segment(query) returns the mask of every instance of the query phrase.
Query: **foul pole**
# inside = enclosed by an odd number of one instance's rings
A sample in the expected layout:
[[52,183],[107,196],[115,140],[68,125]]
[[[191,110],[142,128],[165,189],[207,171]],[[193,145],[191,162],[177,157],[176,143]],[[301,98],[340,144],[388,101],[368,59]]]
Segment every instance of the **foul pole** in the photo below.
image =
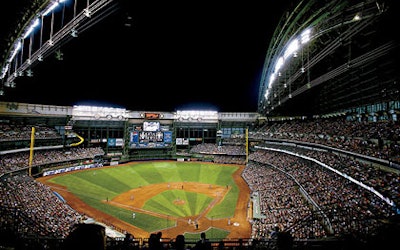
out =
[[77,146],[84,142],[84,138],[77,134],[78,133],[72,132],[70,132],[80,139],[80,141],[75,143],[70,144],[70,146]]
[[28,163],[29,169],[29,176],[31,176],[31,169],[33,157],[34,144],[35,136],[35,127],[32,127],[31,134],[30,152],[29,159],[29,165]]
[[246,142],[245,140],[246,150],[245,148],[246,152],[245,152],[246,154],[246,159],[245,161],[247,165],[248,161],[248,147],[249,149],[248,144],[248,128],[246,128],[245,133],[245,138]]

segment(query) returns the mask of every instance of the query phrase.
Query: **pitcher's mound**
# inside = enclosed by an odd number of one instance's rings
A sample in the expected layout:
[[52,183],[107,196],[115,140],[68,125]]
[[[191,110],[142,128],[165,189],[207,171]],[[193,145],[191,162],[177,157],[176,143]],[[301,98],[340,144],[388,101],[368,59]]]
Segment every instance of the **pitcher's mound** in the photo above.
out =
[[185,201],[180,199],[176,199],[172,202],[176,205],[184,205],[185,203]]

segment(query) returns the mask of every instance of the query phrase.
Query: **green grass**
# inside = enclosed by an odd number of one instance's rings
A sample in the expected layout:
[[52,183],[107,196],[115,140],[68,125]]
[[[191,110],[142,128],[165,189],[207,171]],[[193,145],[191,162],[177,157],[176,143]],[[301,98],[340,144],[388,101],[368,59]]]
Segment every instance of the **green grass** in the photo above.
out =
[[[132,189],[145,186],[151,184],[181,182],[196,182],[223,186],[230,185],[231,189],[226,196],[224,200],[213,208],[206,216],[213,219],[233,217],[238,197],[239,190],[231,177],[238,167],[198,162],[171,162],[173,161],[161,162],[156,162],[148,162],[134,163],[122,166],[111,168],[101,168],[92,170],[77,172],[52,178],[50,182],[66,186],[68,190],[89,205],[133,225],[149,232],[153,232],[175,225],[175,221],[170,219],[168,220],[146,214],[136,212],[136,218],[132,219],[132,211],[114,206],[109,203],[103,203],[107,198],[112,199],[117,196]],[[192,216],[201,213],[209,204],[213,199],[204,194],[182,190],[167,190],[153,197],[146,202],[143,209],[155,212],[178,217]],[[220,237],[228,233],[224,230],[213,229],[212,234]],[[171,201],[179,198],[185,201],[184,205],[175,207]]]
[[[206,232],[206,234],[207,238],[211,240],[216,239],[222,239],[226,238],[229,234],[229,231],[224,230],[216,228],[212,228]],[[185,233],[184,235],[186,240],[191,241],[200,239],[200,233],[195,233],[197,234],[191,233]]]
[[[202,194],[180,190],[169,190],[161,193],[148,200],[143,207],[143,209],[151,211],[174,216],[179,217],[184,217],[188,216],[197,215],[207,207],[212,200],[209,196]],[[174,205],[172,201],[176,200],[178,199],[186,201],[183,205],[178,206]]]

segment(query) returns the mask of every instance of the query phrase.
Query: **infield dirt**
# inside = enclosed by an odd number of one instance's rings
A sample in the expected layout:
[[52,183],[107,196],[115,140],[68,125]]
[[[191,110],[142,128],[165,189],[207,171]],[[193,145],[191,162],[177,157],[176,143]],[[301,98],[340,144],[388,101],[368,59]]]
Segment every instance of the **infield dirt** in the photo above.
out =
[[[241,176],[241,174],[245,166],[241,165],[234,165],[239,168],[233,175],[234,180],[239,189],[239,193],[234,215],[232,218],[210,219],[206,217],[207,212],[222,200],[230,187],[188,182],[181,183],[168,183],[154,184],[137,188],[121,194],[111,200],[103,202],[109,202],[116,206],[120,206],[135,212],[146,213],[166,219],[175,219],[176,223],[174,227],[161,230],[163,238],[175,238],[177,234],[192,233],[198,233],[206,230],[212,227],[226,230],[230,232],[227,238],[233,239],[240,238],[250,238],[251,234],[251,228],[250,219],[252,214],[252,210],[250,202],[250,190],[248,186]],[[187,217],[177,217],[169,216],[142,209],[145,202],[154,196],[164,191],[173,189],[183,189],[187,191],[205,194],[213,198],[213,200],[207,208],[198,215]],[[68,205],[77,211],[96,220],[125,233],[129,232],[136,238],[148,238],[151,232],[145,231],[137,227],[91,207],[70,192],[64,187],[48,182],[52,176],[38,178],[37,180],[44,183],[64,197]],[[175,199],[174,203],[178,206],[184,201]],[[198,228],[194,225],[197,220]]]

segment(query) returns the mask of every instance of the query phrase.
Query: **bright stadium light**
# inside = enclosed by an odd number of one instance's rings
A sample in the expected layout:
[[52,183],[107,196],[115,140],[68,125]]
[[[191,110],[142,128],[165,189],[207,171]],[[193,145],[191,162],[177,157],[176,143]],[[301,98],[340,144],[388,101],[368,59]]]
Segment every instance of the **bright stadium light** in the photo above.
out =
[[37,18],[37,20],[36,18],[28,28],[24,34],[23,37],[23,39],[27,38],[32,32],[36,26],[37,27],[39,24],[39,18]]
[[[281,70],[288,59],[292,57],[297,57],[298,53],[302,45],[310,41],[311,29],[312,28],[308,28],[300,33],[300,35],[289,40],[290,42],[286,45],[282,47],[285,48],[277,54],[277,58],[274,64],[272,64],[271,69],[274,69],[270,73],[268,84],[268,88],[265,93],[265,98],[268,99],[271,93],[269,89],[271,89],[276,80],[277,74],[281,77]],[[302,67],[300,72],[304,73],[305,69]]]
[[33,77],[33,71],[30,69],[29,68],[26,72],[26,75],[29,77]]
[[303,44],[308,43],[306,42],[310,41],[311,37],[310,39],[311,32],[311,28],[308,28],[302,32],[300,36],[300,43]]
[[57,7],[58,7],[59,3],[62,3],[66,1],[67,0],[57,0],[59,1],[55,1],[50,5],[46,8],[42,14],[42,16],[46,16]]
[[284,59],[283,57],[279,57],[275,65],[274,72],[275,73],[279,72],[282,67],[284,63]]
[[357,21],[361,20],[362,16],[362,14],[360,13],[355,13],[357,14],[353,17],[353,21]]
[[70,33],[72,37],[78,37],[78,32],[74,27],[72,30],[71,28],[71,33]]
[[50,5],[42,14],[44,16],[46,16],[53,10],[57,7],[59,3],[57,2],[52,2],[54,3]]
[[21,49],[22,45],[21,41],[18,41],[15,46],[14,50],[11,55],[8,61],[9,62],[11,62],[14,58],[20,49]]
[[295,39],[291,42],[290,43],[285,51],[283,58],[287,58],[299,49],[299,41],[296,39]]
[[9,63],[7,63],[2,69],[1,76],[0,74],[0,79],[3,79],[5,76],[9,68]]
[[276,77],[276,74],[274,73],[272,73],[270,77],[269,84],[271,84],[275,81]]

